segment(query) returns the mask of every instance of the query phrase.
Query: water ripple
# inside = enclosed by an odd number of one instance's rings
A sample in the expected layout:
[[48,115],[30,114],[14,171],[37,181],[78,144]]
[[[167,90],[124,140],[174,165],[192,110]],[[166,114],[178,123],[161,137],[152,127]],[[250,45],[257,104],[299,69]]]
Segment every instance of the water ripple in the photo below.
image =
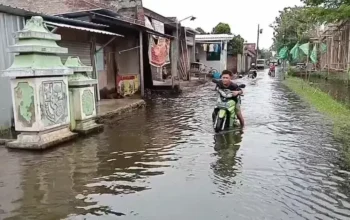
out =
[[350,172],[339,169],[341,145],[333,139],[331,122],[325,118],[283,86],[278,79],[273,79],[261,72],[257,80],[253,82],[242,79],[247,85],[243,99],[242,109],[247,125],[243,132],[238,130],[218,134],[214,134],[210,120],[212,109],[216,99],[212,83],[176,97],[160,97],[149,100],[147,109],[129,113],[117,121],[109,121],[104,133],[90,137],[43,154],[33,154],[7,151],[0,148],[0,156],[2,163],[7,165],[0,169],[0,219],[34,219],[38,220],[51,219],[114,219],[123,217],[127,219],[209,219],[350,219]]

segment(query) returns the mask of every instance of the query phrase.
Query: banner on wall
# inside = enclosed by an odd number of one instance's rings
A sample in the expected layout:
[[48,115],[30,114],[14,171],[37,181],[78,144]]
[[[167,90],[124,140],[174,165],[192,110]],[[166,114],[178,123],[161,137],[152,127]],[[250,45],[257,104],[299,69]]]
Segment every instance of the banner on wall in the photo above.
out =
[[123,96],[126,96],[135,94],[140,88],[140,84],[138,75],[134,74],[136,75],[118,75],[117,77],[118,93]]
[[156,67],[162,67],[166,64],[170,62],[170,58],[169,54],[170,50],[170,40],[165,38],[160,37],[157,39],[155,39],[151,36],[150,35],[149,42],[149,56],[150,64]]

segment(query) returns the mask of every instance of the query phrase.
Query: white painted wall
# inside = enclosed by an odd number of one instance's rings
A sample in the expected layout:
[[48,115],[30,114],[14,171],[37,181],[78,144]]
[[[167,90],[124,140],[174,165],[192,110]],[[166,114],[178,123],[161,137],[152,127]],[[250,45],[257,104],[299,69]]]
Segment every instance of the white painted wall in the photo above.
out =
[[198,53],[196,55],[196,59],[199,59],[199,62],[202,63],[207,66],[216,69],[220,72],[221,72],[227,68],[227,43],[225,43],[224,50],[221,51],[221,60],[219,61],[207,61],[207,56],[202,46],[202,44],[196,44],[197,49]]

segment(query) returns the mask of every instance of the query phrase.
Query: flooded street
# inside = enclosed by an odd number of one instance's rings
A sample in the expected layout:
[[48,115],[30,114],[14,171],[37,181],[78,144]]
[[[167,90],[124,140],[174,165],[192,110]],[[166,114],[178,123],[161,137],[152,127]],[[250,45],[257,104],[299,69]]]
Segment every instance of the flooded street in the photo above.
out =
[[350,219],[350,173],[340,169],[338,150],[339,144],[332,139],[332,124],[283,86],[278,78],[270,78],[266,72],[260,72],[257,81],[239,80],[247,85],[242,102],[242,110],[247,123],[243,133],[238,130],[215,135],[211,123],[211,113],[216,100],[213,84],[209,84],[184,94],[176,98],[158,98],[148,102],[147,109],[129,113],[124,119],[108,124],[103,133],[43,153],[15,152],[0,147],[0,219],[15,220],[19,219],[32,220],[78,219],[176,220],[263,219]]

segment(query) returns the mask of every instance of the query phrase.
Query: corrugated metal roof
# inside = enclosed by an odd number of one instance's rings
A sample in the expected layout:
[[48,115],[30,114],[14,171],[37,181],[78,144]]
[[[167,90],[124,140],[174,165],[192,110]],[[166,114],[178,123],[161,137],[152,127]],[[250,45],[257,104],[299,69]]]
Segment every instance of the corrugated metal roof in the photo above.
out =
[[31,11],[21,8],[15,7],[8,5],[6,5],[2,3],[0,3],[0,12],[2,12],[19,16],[32,16],[38,14],[40,13],[38,12]]
[[44,22],[47,24],[52,25],[57,27],[61,27],[75,29],[85,31],[97,33],[108,35],[110,35],[124,37],[123,35],[118,34],[102,30],[100,30],[89,28],[82,27],[65,24],[52,22],[46,21]]
[[0,3],[0,12],[11,14],[24,17],[35,16],[41,16],[46,20],[51,20],[63,22],[72,23],[80,23],[88,26],[110,27],[107,25],[99,24],[81,20],[74,19],[58,16],[44,14],[40,12],[34,11],[30,11],[22,8],[16,7],[11,6]]
[[195,38],[196,41],[222,41],[231,40],[234,36],[235,35],[223,34],[210,34],[208,35],[196,35]]

